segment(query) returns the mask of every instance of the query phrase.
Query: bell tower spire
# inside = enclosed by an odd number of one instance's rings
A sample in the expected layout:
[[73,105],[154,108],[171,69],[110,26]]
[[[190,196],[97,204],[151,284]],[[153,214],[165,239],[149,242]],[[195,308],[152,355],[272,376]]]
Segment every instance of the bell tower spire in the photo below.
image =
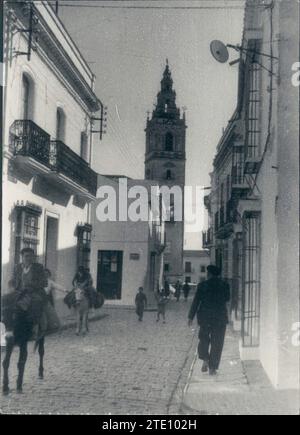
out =
[[[166,59],[166,64],[160,84],[160,90],[157,96],[157,104],[152,114],[152,118],[148,117],[146,129],[145,178],[150,179],[157,180],[160,186],[176,187],[180,187],[182,191],[183,205],[184,203],[185,169],[185,163],[186,159],[185,154],[186,128],[185,114],[181,118],[180,110],[176,104],[176,93],[173,87],[173,81],[168,59]],[[167,247],[164,256],[164,268],[165,276],[171,279],[180,279],[182,275],[183,249],[184,235],[184,223],[177,221],[171,218],[166,224],[166,233]],[[182,216],[184,216],[184,210],[182,210]]]
[[157,96],[157,103],[156,108],[153,112],[153,117],[160,117],[172,119],[180,119],[180,111],[176,105],[176,93],[173,89],[173,81],[169,65],[168,59],[166,59],[166,64],[165,68],[161,82],[161,89]]

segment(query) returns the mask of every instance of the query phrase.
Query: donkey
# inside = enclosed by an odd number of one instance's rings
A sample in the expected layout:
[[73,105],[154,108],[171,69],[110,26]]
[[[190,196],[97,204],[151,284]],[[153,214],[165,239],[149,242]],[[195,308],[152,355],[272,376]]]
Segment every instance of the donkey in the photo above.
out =
[[[30,310],[24,311],[17,307],[17,297],[18,295],[16,291],[3,295],[1,303],[2,315],[2,321],[4,324],[7,331],[6,336],[6,347],[5,356],[3,362],[3,386],[2,390],[4,395],[9,394],[9,371],[10,361],[13,350],[16,344],[19,348],[18,373],[17,382],[17,392],[22,394],[24,372],[28,354],[28,342],[31,340],[34,327],[30,314]],[[37,338],[35,339],[34,350],[38,349],[39,359],[39,366],[38,375],[41,380],[44,376],[44,371],[43,362],[45,350],[44,347],[46,329],[44,326],[45,321],[43,321],[45,314],[44,307],[41,303],[38,308],[40,321],[38,326],[39,332]]]

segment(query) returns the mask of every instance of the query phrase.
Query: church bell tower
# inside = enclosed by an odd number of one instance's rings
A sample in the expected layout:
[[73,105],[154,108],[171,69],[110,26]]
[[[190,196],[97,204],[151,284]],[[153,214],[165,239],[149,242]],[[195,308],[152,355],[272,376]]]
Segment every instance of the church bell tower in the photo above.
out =
[[[182,203],[184,207],[185,166],[186,158],[185,150],[186,132],[185,114],[181,117],[180,110],[176,105],[176,93],[173,87],[173,82],[170,69],[167,61],[161,82],[161,89],[157,96],[157,103],[151,118],[148,116],[146,128],[145,179],[158,181],[160,186],[169,186],[167,187],[179,186],[182,191]],[[173,217],[172,210],[173,205],[171,196],[170,219],[166,223],[166,240],[167,244],[164,254],[164,275],[172,281],[182,278],[184,233],[184,210],[182,210],[182,222],[175,221]]]

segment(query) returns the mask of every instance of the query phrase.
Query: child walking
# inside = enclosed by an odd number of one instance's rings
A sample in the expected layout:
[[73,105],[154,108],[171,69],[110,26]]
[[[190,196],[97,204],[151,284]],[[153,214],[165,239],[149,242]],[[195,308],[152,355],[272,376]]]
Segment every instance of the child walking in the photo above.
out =
[[143,318],[144,311],[147,306],[147,298],[145,294],[143,292],[143,287],[139,287],[138,292],[135,299],[136,311],[137,316],[138,314],[138,320],[142,322]]
[[161,314],[162,315],[163,321],[163,323],[166,323],[165,316],[166,305],[168,301],[168,299],[165,293],[165,290],[162,290],[157,292],[157,317],[156,322],[159,322],[160,318]]

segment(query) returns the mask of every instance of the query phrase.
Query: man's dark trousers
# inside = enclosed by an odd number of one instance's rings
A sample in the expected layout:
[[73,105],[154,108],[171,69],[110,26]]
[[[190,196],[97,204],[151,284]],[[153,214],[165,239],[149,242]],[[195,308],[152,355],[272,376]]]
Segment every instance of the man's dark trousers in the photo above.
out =
[[200,326],[199,334],[198,355],[201,360],[208,361],[210,370],[218,370],[220,363],[223,349],[226,330],[226,323],[212,323],[202,323]]

